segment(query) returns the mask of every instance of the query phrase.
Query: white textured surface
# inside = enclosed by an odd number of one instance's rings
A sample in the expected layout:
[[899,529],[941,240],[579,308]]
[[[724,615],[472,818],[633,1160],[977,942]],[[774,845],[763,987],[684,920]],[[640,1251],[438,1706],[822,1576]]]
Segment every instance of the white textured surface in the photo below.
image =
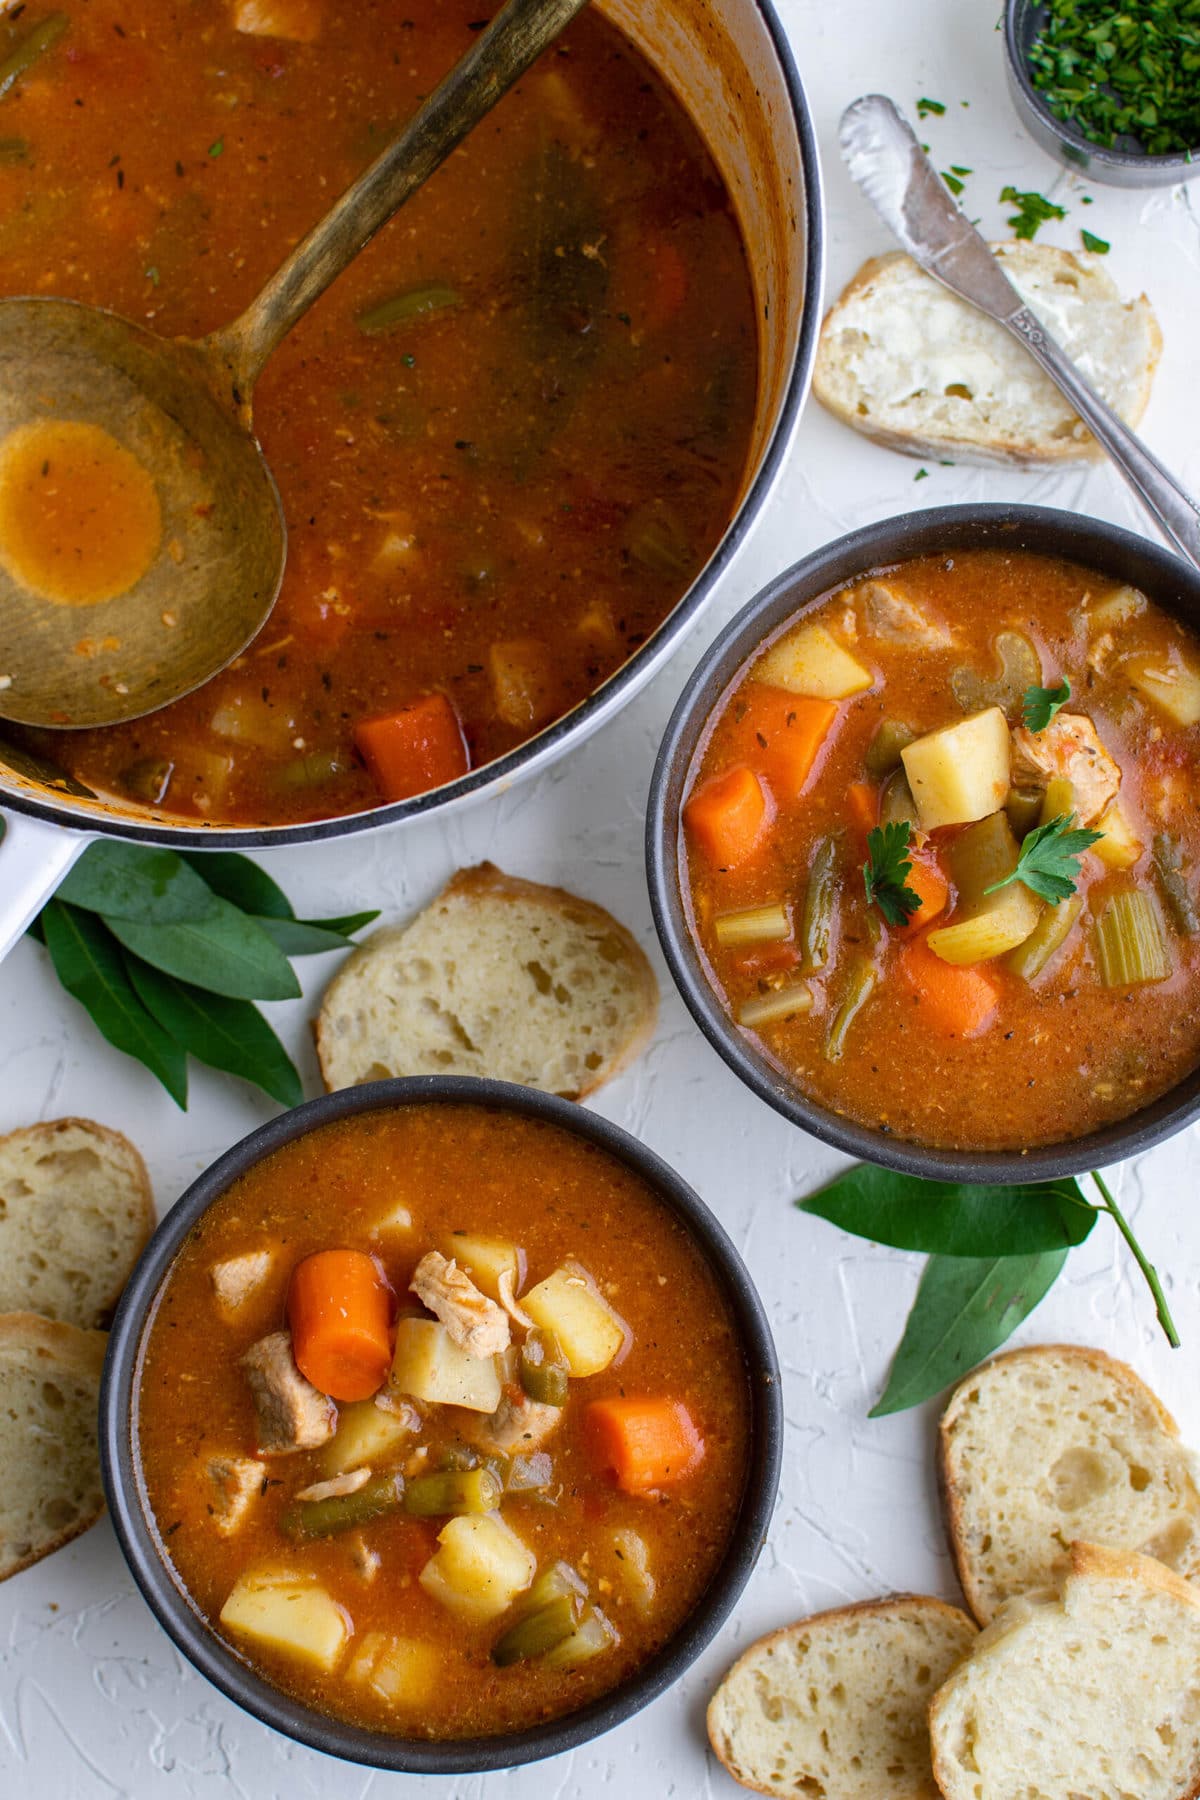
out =
[[[788,1429],[781,1496],[769,1545],[736,1616],[684,1682],[621,1730],[540,1768],[421,1784],[429,1800],[590,1800],[618,1791],[641,1797],[732,1795],[739,1791],[705,1753],[702,1710],[712,1683],[740,1646],[763,1630],[818,1608],[900,1587],[956,1594],[934,1507],[930,1410],[866,1422],[918,1279],[920,1260],[850,1240],[788,1208],[839,1160],[752,1099],[706,1046],[668,986],[658,1036],[637,1067],[598,1097],[599,1106],[674,1162],[727,1221],[771,1312],[785,1374]],[[267,865],[305,912],[331,915],[372,903],[394,918],[423,903],[455,866],[487,856],[520,873],[577,887],[636,928],[662,973],[644,889],[640,841],[644,798],[657,737],[690,662],[723,621],[778,569],[850,527],[918,505],[1006,497],[1060,505],[1143,526],[1117,475],[1102,467],[1040,477],[936,467],[914,488],[914,464],[857,439],[812,408],[802,426],[790,467],[768,513],[691,643],[641,699],[578,754],[539,779],[449,821],[272,856]],[[245,1717],[180,1659],[132,1587],[106,1523],[71,1547],[0,1588],[0,1793],[12,1800],[229,1800],[376,1800],[405,1782],[309,1754]],[[836,123],[842,107],[861,91],[888,91],[910,110],[923,94],[947,103],[922,129],[941,165],[970,165],[966,202],[989,236],[1004,235],[1001,186],[1034,187],[1069,203],[1069,219],[1044,231],[1046,240],[1076,247],[1080,224],[1112,241],[1111,270],[1125,292],[1147,289],[1162,321],[1167,349],[1144,430],[1154,450],[1200,491],[1195,313],[1200,257],[1200,192],[1162,191],[1143,197],[1075,186],[1021,134],[1004,92],[996,0],[781,1],[820,132],[828,179],[830,294],[886,239],[836,160]],[[207,1162],[268,1115],[247,1088],[192,1066],[192,1109],[182,1117],[149,1076],[105,1046],[25,942],[0,970],[0,1129],[76,1111],[128,1131],[144,1150],[164,1209]],[[1103,1220],[1020,1338],[1095,1342],[1134,1363],[1200,1443],[1200,1186],[1195,1132],[1117,1171],[1120,1197],[1159,1262],[1186,1345],[1172,1356],[1159,1336],[1145,1291]],[[318,1091],[307,1025],[312,999],[269,1009]],[[299,965],[311,997],[318,993],[332,965],[313,959]]]

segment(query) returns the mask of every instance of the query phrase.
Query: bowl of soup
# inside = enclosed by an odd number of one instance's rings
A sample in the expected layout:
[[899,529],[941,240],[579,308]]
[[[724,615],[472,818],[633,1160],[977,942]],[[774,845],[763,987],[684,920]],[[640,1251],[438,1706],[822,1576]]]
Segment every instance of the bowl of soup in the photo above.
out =
[[755,1092],[811,1134],[863,1158],[930,1177],[1022,1181],[1075,1172],[1137,1153],[1200,1115],[1200,609],[1200,575],[1163,549],[1112,525],[1043,508],[950,507],[881,522],[839,540],[782,575],[737,617],[698,667],[667,729],[656,768],[646,830],[649,880],[658,931],[681,995],[716,1049]]
[[633,1714],[681,1675],[718,1629],[748,1579],[763,1543],[777,1492],[782,1430],[779,1372],[769,1328],[747,1272],[716,1218],[678,1175],[616,1126],[561,1099],[499,1083],[436,1077],[373,1084],[324,1097],[269,1123],[219,1159],[165,1217],[132,1277],[113,1327],[101,1401],[104,1478],[115,1529],[135,1579],[162,1625],[195,1667],[256,1717],[315,1749],[385,1769],[450,1773],[505,1767],[575,1747]]
[[[609,717],[660,665],[710,595],[771,489],[806,392],[821,307],[820,189],[816,147],[800,82],[770,0],[714,8],[704,0],[597,0],[322,298],[274,356],[255,393],[254,425],[280,489],[289,538],[281,597],[256,642],[199,691],[141,720],[100,730],[32,731],[0,724],[0,801],[73,829],[192,844],[304,841],[440,809],[541,765]],[[115,0],[61,0],[50,28],[36,7],[0,20],[0,62],[21,68],[1,97],[4,291],[59,295],[110,308],[167,335],[208,333],[236,314],[339,189],[349,185],[468,46],[478,22],[468,0],[418,0],[402,8],[327,0],[199,0],[182,15],[156,0],[133,27]],[[80,646],[98,672],[115,652],[99,604],[81,620]]]

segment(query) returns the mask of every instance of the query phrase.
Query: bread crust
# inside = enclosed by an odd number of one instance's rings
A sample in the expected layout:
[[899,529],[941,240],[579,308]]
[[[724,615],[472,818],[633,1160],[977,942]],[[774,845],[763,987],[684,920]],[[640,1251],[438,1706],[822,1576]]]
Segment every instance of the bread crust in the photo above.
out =
[[423,910],[407,923],[378,930],[350,954],[326,991],[313,1028],[321,1077],[327,1091],[335,1090],[330,1074],[333,1052],[327,1038],[341,982],[355,979],[365,963],[402,939],[416,919],[448,899],[486,903],[522,901],[556,913],[573,922],[592,926],[617,940],[636,996],[637,1024],[614,1056],[582,1081],[576,1098],[582,1101],[634,1061],[651,1038],[657,1021],[659,990],[653,968],[632,933],[606,909],[567,890],[511,875],[487,861],[457,871]]
[[1100,1350],[1088,1346],[1049,1344],[1012,1349],[992,1358],[956,1385],[939,1421],[936,1457],[937,1486],[950,1550],[967,1606],[981,1628],[991,1622],[967,1547],[964,1525],[965,1503],[961,1485],[956,1477],[953,1453],[954,1429],[966,1402],[966,1396],[982,1374],[1004,1365],[1035,1363],[1052,1356],[1099,1371],[1116,1385],[1132,1390],[1150,1403],[1164,1436],[1178,1441],[1180,1435],[1177,1423],[1159,1399],[1132,1367]]
[[74,1115],[19,1128],[0,1136],[0,1167],[9,1148],[19,1144],[44,1142],[51,1148],[56,1139],[74,1131],[81,1131],[108,1150],[115,1160],[128,1162],[132,1171],[136,1204],[140,1216],[132,1256],[113,1287],[97,1308],[98,1313],[105,1317],[114,1309],[134,1266],[155,1226],[157,1217],[152,1186],[144,1160],[136,1146],[123,1133],[92,1120]]
[[[49,1357],[51,1366],[78,1380],[94,1383],[98,1393],[109,1335],[101,1330],[85,1330],[73,1325],[25,1312],[0,1314],[0,1352],[10,1344],[34,1357],[41,1355]],[[24,1557],[8,1565],[0,1565],[0,1582],[45,1558],[88,1530],[105,1511],[102,1495],[94,1510],[78,1519]]]
[[[898,249],[867,260],[850,280],[823,319],[812,377],[812,392],[824,408],[848,427],[883,447],[914,458],[944,458],[979,466],[1036,470],[1056,467],[1064,462],[1101,461],[1106,453],[1089,432],[1081,438],[1052,442],[1014,439],[986,447],[975,439],[941,434],[927,438],[882,427],[842,404],[827,380],[822,346],[841,309],[859,297],[893,265],[913,260]],[[1138,309],[1147,338],[1146,366],[1137,401],[1126,422],[1135,429],[1145,413],[1163,346],[1162,332],[1148,297],[1143,293],[1127,304]],[[1059,257],[1079,266],[1077,253],[1038,244],[1035,251],[1046,258]]]
[[757,1657],[771,1645],[818,1627],[837,1627],[863,1617],[911,1616],[915,1612],[937,1615],[948,1623],[962,1623],[974,1630],[974,1623],[962,1609],[932,1596],[902,1592],[877,1599],[859,1602],[817,1613],[765,1634],[751,1643],[729,1667],[714,1692],[706,1709],[706,1730],[713,1752],[731,1777],[748,1790],[778,1799],[781,1790],[750,1781],[735,1771],[727,1739],[716,1724],[715,1714],[723,1691],[749,1661]]

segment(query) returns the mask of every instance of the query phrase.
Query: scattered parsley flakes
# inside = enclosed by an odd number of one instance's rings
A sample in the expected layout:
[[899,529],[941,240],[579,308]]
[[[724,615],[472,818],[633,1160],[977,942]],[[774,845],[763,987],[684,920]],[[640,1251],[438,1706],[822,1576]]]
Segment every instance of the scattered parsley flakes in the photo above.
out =
[[222,155],[224,148],[224,140],[222,136],[211,144],[208,149],[208,154],[210,158],[216,158]]
[[917,481],[928,478],[928,471],[925,467],[921,467],[916,472],[913,479]]
[[946,171],[940,171],[941,178],[954,196],[960,196],[964,190],[964,182],[956,174]]
[[951,170],[956,176],[963,177],[968,177],[974,172],[971,168],[958,165],[950,165]]
[[160,281],[160,274],[157,266],[150,266],[144,272],[145,277],[156,289],[159,285]]
[[1081,238],[1084,249],[1095,254],[1107,254],[1110,250],[1111,246],[1109,242],[1083,228],[1081,232]]
[[1058,816],[1028,833],[1022,844],[1017,864],[1010,874],[985,890],[986,894],[994,893],[1016,881],[1021,881],[1037,896],[1055,906],[1075,893],[1079,875],[1079,859],[1087,848],[1101,837],[1103,833],[1075,828],[1075,814]]
[[864,885],[868,904],[876,904],[889,924],[896,927],[903,926],[921,907],[921,897],[906,885],[913,864],[907,854],[911,833],[909,821],[899,821],[871,829],[867,837],[868,860],[863,866]]
[[918,118],[923,119],[930,115],[941,116],[945,114],[946,110],[945,104],[931,98],[920,98],[917,103]]
[[1026,728],[1035,733],[1044,730],[1071,697],[1069,680],[1065,678],[1056,688],[1032,685],[1025,691],[1022,703],[1023,721]]
[[1017,239],[1032,240],[1042,224],[1050,220],[1061,220],[1067,215],[1064,208],[1052,202],[1036,191],[1020,191],[1010,185],[1001,190],[1000,201],[1010,203],[1019,208],[1018,214],[1007,219],[1006,223],[1012,228]]

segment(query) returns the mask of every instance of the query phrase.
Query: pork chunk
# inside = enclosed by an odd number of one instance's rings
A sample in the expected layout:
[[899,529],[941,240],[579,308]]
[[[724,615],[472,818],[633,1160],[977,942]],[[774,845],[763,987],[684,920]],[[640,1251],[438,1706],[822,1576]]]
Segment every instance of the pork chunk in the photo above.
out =
[[279,1331],[256,1342],[241,1359],[258,1413],[259,1455],[275,1455],[317,1447],[328,1441],[336,1427],[337,1412],[334,1403],[305,1379],[295,1364],[289,1332]]
[[210,1271],[210,1277],[217,1300],[222,1308],[229,1311],[237,1311],[261,1286],[271,1271],[274,1259],[270,1251],[263,1250],[246,1253],[214,1264]]
[[204,1470],[210,1494],[207,1507],[217,1529],[223,1536],[231,1535],[240,1527],[254,1499],[261,1495],[267,1472],[266,1464],[258,1460],[230,1455],[209,1457]]
[[1122,771],[1104,747],[1090,718],[1079,714],[1060,712],[1043,731],[1034,733],[1021,726],[1012,732],[1012,779],[1015,786],[1044,786],[1052,777],[1063,777],[1070,781],[1075,793],[1077,824],[1086,827],[1099,819],[1119,790]]
[[508,1348],[511,1336],[510,1321],[505,1311],[482,1292],[457,1264],[436,1251],[430,1251],[418,1264],[409,1288],[443,1324],[453,1341],[470,1355],[482,1359],[502,1352]]
[[497,1411],[481,1421],[472,1435],[474,1441],[486,1454],[503,1456],[528,1455],[538,1451],[561,1425],[563,1409],[532,1401],[517,1385],[513,1384],[506,1388]]
[[879,580],[868,580],[851,590],[861,606],[865,631],[868,636],[902,649],[946,649],[954,642],[952,635],[942,622],[924,610],[898,586]]

